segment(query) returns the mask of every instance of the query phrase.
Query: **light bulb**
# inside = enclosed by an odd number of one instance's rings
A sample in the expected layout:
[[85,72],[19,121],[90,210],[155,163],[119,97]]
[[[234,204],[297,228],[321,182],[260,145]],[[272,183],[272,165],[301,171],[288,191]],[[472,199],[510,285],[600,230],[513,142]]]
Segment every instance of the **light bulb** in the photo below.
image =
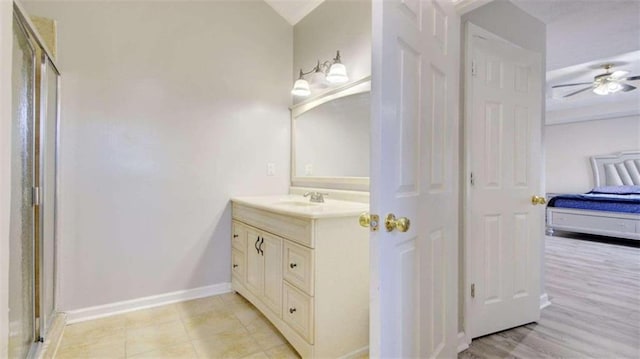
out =
[[610,93],[614,93],[619,91],[623,88],[622,87],[618,82],[612,81],[607,84],[607,88]]
[[606,83],[602,83],[595,87],[594,86],[593,92],[599,95],[607,95],[609,94],[609,90],[607,85]]
[[334,63],[331,67],[328,74],[326,78],[328,82],[336,84],[348,82],[348,78],[346,68],[342,63]]
[[310,90],[309,83],[305,80],[301,78],[294,83],[294,86],[291,92],[294,96],[298,96],[303,97],[309,96],[310,92]]

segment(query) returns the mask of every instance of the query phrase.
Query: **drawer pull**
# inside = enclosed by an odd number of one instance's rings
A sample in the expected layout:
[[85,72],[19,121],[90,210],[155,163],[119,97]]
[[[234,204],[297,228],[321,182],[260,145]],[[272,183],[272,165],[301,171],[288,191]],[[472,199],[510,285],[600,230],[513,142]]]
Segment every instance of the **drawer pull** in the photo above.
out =
[[236,268],[240,265],[237,264],[233,264],[233,268]]
[[234,234],[233,237],[233,238],[237,238],[240,236],[238,234]]
[[295,263],[290,263],[290,265],[289,265],[292,270],[294,268],[297,267],[297,264]]
[[289,308],[289,313],[292,314],[295,312],[296,312],[296,308]]

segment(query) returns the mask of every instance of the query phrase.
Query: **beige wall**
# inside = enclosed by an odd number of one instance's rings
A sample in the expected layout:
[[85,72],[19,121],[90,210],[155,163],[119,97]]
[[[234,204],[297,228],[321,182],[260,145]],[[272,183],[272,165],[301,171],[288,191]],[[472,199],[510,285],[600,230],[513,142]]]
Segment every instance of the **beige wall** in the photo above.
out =
[[[58,63],[62,72],[59,222],[59,309],[71,310],[221,283],[230,282],[230,196],[286,193],[289,179],[289,114],[292,59],[292,28],[264,2],[256,1],[164,2],[28,2],[27,7],[31,14],[56,20],[58,31]],[[276,164],[276,176],[265,176],[268,162]]]
[[316,65],[317,60],[322,61],[332,59],[339,49],[341,53],[342,61],[346,66],[350,80],[356,80],[371,75],[371,0],[327,0],[320,5],[294,26],[293,74],[297,79],[300,68],[307,72]]
[[640,150],[640,116],[622,118],[579,122],[546,126],[546,184],[547,192],[558,193],[579,193],[589,191],[594,185],[592,172],[589,157],[594,155],[609,154],[622,151],[635,150]]
[[12,116],[11,87],[4,85],[11,83],[12,59],[12,1],[0,0],[0,84],[4,84],[0,87],[0,220],[0,357],[8,357],[8,336],[9,322],[8,318],[9,250],[9,221],[10,209],[11,151],[11,120]]

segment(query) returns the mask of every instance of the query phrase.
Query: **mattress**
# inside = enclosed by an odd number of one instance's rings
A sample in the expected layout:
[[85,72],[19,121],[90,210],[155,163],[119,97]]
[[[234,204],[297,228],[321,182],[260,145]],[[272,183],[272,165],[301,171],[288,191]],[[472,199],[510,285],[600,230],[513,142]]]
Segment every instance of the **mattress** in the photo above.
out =
[[614,186],[610,187],[598,187],[587,193],[583,194],[564,194],[553,197],[549,202],[548,207],[579,209],[610,212],[631,213],[636,213],[640,214],[640,186]]

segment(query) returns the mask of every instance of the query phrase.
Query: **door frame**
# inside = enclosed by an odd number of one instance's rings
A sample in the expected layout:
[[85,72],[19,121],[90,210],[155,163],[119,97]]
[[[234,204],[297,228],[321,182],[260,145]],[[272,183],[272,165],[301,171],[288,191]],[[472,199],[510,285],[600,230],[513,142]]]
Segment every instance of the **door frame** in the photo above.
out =
[[[459,334],[460,343],[459,351],[466,349],[470,344],[472,339],[468,334],[469,323],[472,316],[471,286],[473,277],[474,257],[469,255],[469,250],[472,246],[472,240],[469,229],[471,228],[471,201],[470,197],[471,183],[471,156],[470,145],[472,136],[469,124],[471,120],[469,115],[472,111],[473,103],[473,87],[467,85],[471,82],[472,74],[472,57],[473,34],[484,38],[505,43],[517,47],[521,47],[471,22],[467,21],[461,24],[463,33],[463,55],[464,68],[462,72],[462,85],[463,91],[461,101],[462,148],[461,195],[461,254],[462,276],[461,280],[462,310],[460,314],[461,324],[464,331]],[[541,309],[550,304],[546,299],[546,293],[542,290],[540,294]],[[540,263],[542,271],[544,267],[544,262],[541,257]],[[542,141],[541,148],[544,153],[544,145]],[[544,284],[544,277],[539,281]],[[545,185],[543,177],[541,185]],[[539,256],[543,256],[541,249]],[[542,125],[544,127],[544,116]]]

